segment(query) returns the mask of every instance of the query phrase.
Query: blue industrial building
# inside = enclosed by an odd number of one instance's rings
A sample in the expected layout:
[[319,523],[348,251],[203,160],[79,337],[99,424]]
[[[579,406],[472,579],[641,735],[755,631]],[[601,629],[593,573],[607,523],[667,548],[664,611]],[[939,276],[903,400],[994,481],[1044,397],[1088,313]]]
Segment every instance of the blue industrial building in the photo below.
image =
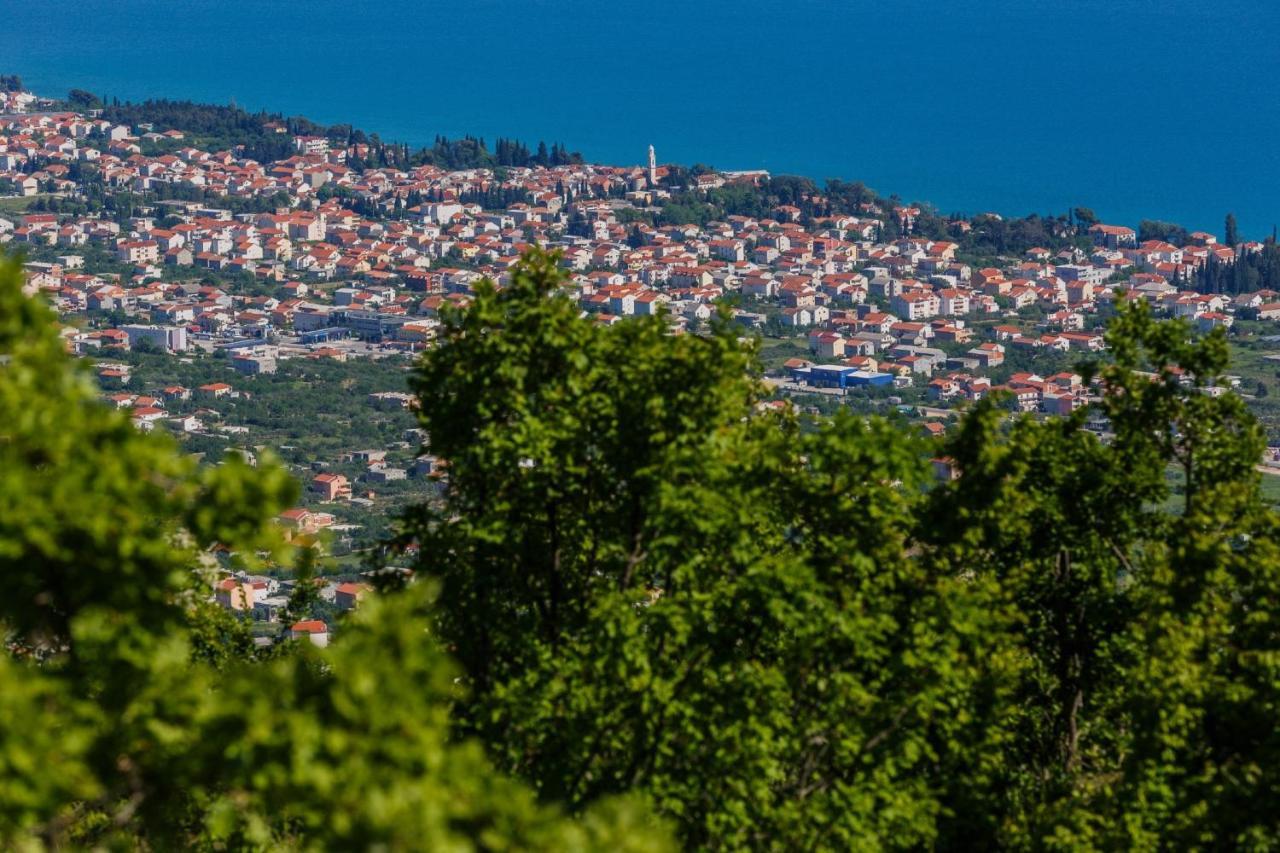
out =
[[870,372],[843,365],[808,365],[803,367],[795,367],[790,370],[793,380],[815,387],[836,388],[843,389],[867,387],[891,387],[894,379],[891,374]]
[[321,343],[348,338],[352,333],[347,327],[329,327],[301,333],[299,337],[302,344],[310,344]]

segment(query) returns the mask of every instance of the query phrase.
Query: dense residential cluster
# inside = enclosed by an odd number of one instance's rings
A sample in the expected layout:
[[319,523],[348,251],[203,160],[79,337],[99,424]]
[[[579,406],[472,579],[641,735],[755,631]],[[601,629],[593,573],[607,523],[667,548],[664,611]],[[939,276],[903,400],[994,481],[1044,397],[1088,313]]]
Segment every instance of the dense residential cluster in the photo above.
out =
[[[1126,226],[1092,223],[1065,249],[1034,248],[984,267],[962,257],[957,242],[925,237],[914,229],[920,209],[899,204],[863,203],[856,212],[812,217],[796,205],[780,204],[763,216],[731,215],[708,222],[663,224],[653,214],[674,193],[760,185],[771,178],[763,172],[679,174],[669,167],[584,164],[447,170],[431,164],[405,169],[367,167],[369,144],[292,135],[292,157],[259,163],[236,150],[201,150],[180,129],[115,124],[95,115],[66,111],[26,112],[39,104],[28,92],[4,92],[0,125],[0,194],[20,199],[85,200],[89,190],[131,193],[144,200],[126,214],[99,208],[81,212],[0,211],[0,242],[27,250],[28,287],[44,293],[69,322],[64,332],[70,349],[95,358],[105,397],[145,431],[162,425],[182,434],[245,431],[221,417],[223,403],[247,396],[235,378],[271,375],[288,359],[389,359],[430,345],[444,305],[465,305],[478,282],[488,277],[501,287],[524,252],[535,243],[560,252],[570,296],[601,324],[660,313],[677,333],[695,333],[723,307],[746,334],[765,335],[767,380],[779,396],[817,400],[883,393],[894,403],[917,402],[929,416],[1000,390],[1020,410],[1066,415],[1089,399],[1090,387],[1055,357],[1103,350],[1102,327],[1116,299],[1145,298],[1167,315],[1187,318],[1203,329],[1230,327],[1238,317],[1280,320],[1280,294],[1266,290],[1234,295],[1195,292],[1188,285],[1199,268],[1263,250],[1263,243],[1223,244],[1211,233],[1192,233],[1184,245],[1145,239]],[[360,464],[345,475],[314,459],[307,502],[279,519],[290,532],[311,535],[336,523],[315,505],[372,498],[371,488],[411,477],[438,484],[441,472],[432,456],[388,465],[385,450],[351,447],[341,461]],[[117,354],[134,348],[173,355],[219,353],[233,372],[223,382],[138,388]],[[273,580],[229,577],[217,593],[228,607],[273,619],[283,605]],[[412,397],[391,386],[368,397],[370,410],[408,411]],[[330,583],[324,594],[343,610],[359,598],[349,583]],[[300,623],[292,628],[321,643],[323,633]],[[963,234],[974,223],[955,219],[949,227]],[[945,427],[935,419],[924,426],[935,434]],[[269,131],[290,134],[284,122]],[[182,200],[196,190],[203,201]]]

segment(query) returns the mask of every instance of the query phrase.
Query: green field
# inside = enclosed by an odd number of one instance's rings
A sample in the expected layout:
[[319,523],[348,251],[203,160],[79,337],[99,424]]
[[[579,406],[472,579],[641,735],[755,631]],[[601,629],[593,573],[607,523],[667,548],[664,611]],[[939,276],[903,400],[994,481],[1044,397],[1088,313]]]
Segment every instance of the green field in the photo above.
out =
[[0,197],[0,215],[7,214],[19,214],[24,213],[30,209],[36,201],[47,196],[37,196],[27,197]]
[[[1176,511],[1181,509],[1183,502],[1183,485],[1185,479],[1181,470],[1175,466],[1170,466],[1167,471],[1166,478],[1171,490],[1170,494],[1164,505],[1165,510]],[[1262,473],[1260,485],[1262,498],[1265,503],[1280,509],[1280,474]]]
[[1280,507],[1280,475],[1274,474],[1262,474],[1261,488],[1263,500],[1275,506]]
[[798,336],[793,338],[782,338],[762,337],[760,342],[759,355],[762,366],[766,372],[781,370],[784,363],[790,359],[795,358],[814,359],[808,347],[806,338]]

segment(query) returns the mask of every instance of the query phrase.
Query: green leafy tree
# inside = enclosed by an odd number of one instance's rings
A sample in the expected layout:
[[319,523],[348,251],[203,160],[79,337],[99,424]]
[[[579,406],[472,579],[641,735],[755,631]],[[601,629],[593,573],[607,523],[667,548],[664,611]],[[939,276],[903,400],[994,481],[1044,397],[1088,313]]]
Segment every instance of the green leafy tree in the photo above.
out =
[[[1101,371],[1102,406],[1114,436],[1107,444],[1083,429],[1084,414],[1042,423],[1025,417],[1006,427],[993,404],[983,404],[968,416],[946,448],[961,477],[934,492],[926,526],[930,558],[992,580],[1019,627],[1004,638],[1027,664],[1018,680],[1004,774],[995,806],[1004,814],[996,836],[1008,847],[1103,847],[1196,846],[1230,838],[1235,847],[1278,837],[1268,809],[1250,813],[1246,798],[1266,795],[1272,783],[1260,773],[1233,776],[1233,767],[1258,767],[1268,740],[1218,728],[1218,713],[1264,713],[1256,692],[1270,670],[1256,652],[1234,648],[1233,635],[1258,619],[1270,625],[1269,601],[1258,593],[1275,579],[1273,516],[1260,505],[1255,465],[1263,447],[1261,432],[1238,396],[1206,393],[1226,371],[1227,346],[1221,331],[1197,340],[1184,322],[1156,323],[1144,302],[1124,307],[1107,333],[1112,362]],[[1169,469],[1179,470],[1184,484],[1180,508],[1167,511]],[[1205,693],[1211,673],[1220,695]],[[1252,634],[1264,645],[1265,631]]]
[[423,574],[441,581],[436,624],[467,673],[466,719],[503,766],[531,780],[542,795],[580,805],[607,794],[636,790],[678,822],[684,842],[691,847],[863,846],[930,844],[960,815],[950,806],[985,786],[985,767],[969,760],[998,730],[987,722],[1010,661],[986,644],[982,627],[991,617],[981,583],[962,582],[908,557],[907,542],[925,474],[919,444],[888,423],[844,418],[808,434],[792,418],[758,415],[750,354],[724,319],[706,336],[671,336],[659,318],[601,327],[557,293],[562,279],[553,256],[534,254],[502,290],[483,284],[468,311],[449,313],[414,382],[433,450],[449,461],[449,502],[410,519]]
[[1188,231],[1182,226],[1172,223],[1156,220],[1143,220],[1139,223],[1138,236],[1139,243],[1152,240],[1165,241],[1179,246],[1186,245],[1189,241]]
[[75,109],[85,111],[102,107],[103,103],[97,96],[90,92],[76,88],[70,90],[67,99],[69,104]]
[[1074,220],[1076,233],[1082,235],[1087,234],[1090,228],[1100,221],[1096,214],[1091,208],[1085,207],[1075,207],[1068,213],[1068,220]]
[[[1126,444],[1150,443],[1182,473],[1185,489],[1181,509],[1143,546],[1142,581],[1133,588],[1141,615],[1132,633],[1141,653],[1129,674],[1125,700],[1131,738],[1117,795],[1118,821],[1128,832],[1122,843],[1137,846],[1272,848],[1280,837],[1280,804],[1275,715],[1279,694],[1275,653],[1280,636],[1280,554],[1277,550],[1277,516],[1262,504],[1256,464],[1266,444],[1262,431],[1238,395],[1206,393],[1225,382],[1229,351],[1221,329],[1199,341],[1189,340],[1183,324],[1155,324],[1146,310],[1134,308],[1111,331],[1117,365],[1108,374],[1116,388],[1109,405],[1114,412],[1129,411]],[[1134,341],[1142,342],[1151,379],[1138,373]],[[1158,432],[1150,428],[1152,421],[1168,425]]]

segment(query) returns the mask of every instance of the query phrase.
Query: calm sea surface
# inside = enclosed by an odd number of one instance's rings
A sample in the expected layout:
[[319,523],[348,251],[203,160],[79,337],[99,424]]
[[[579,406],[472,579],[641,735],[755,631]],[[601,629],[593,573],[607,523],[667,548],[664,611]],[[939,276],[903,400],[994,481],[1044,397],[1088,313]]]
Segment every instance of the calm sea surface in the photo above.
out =
[[1140,217],[1159,218],[1220,232],[1225,212],[1235,210],[1244,235],[1263,237],[1280,218],[1280,14],[1278,0],[936,0],[809,0],[728,2],[593,0],[0,0],[0,73],[17,73],[42,94],[62,94],[74,86],[130,100],[163,95],[299,113],[324,123],[350,122],[387,138],[427,144],[438,133],[559,140],[599,162],[639,163],[651,142],[662,160],[852,179],[951,211],[1061,212],[1074,205],[1091,206],[1106,220],[1135,224]]

